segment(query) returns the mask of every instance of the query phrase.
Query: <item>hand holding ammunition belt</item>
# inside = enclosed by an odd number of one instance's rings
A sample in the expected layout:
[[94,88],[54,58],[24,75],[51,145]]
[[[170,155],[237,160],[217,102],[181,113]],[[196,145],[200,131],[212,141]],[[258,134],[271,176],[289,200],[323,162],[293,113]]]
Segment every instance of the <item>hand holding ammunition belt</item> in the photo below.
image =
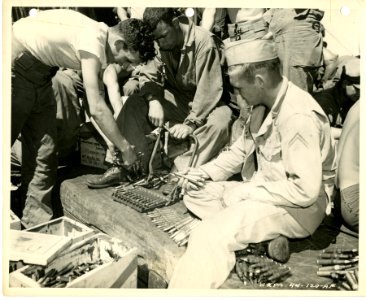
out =
[[[137,181],[131,181],[115,188],[115,190],[112,195],[113,200],[127,205],[140,212],[147,212],[159,207],[166,206],[180,200],[181,196],[182,196],[180,187],[176,185],[169,195],[165,196],[159,191],[148,190],[151,189],[159,189],[162,184],[167,183],[167,178],[169,174],[158,174],[153,168],[153,160],[159,148],[163,128],[158,128],[156,140],[149,162],[149,173],[147,177]],[[189,162],[189,167],[193,166],[198,147],[198,139],[193,135],[189,136],[194,143],[194,147],[192,155]]]

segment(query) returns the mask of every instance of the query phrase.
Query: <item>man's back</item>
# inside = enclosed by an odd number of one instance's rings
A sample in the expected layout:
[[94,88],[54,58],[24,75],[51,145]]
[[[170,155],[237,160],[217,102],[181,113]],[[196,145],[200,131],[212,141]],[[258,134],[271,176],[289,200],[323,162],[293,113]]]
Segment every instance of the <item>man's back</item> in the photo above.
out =
[[99,23],[75,11],[63,9],[39,11],[36,16],[24,18],[14,23],[13,28],[13,51],[12,55],[14,59],[24,50],[28,51],[43,63],[49,66],[56,66],[74,69],[81,69],[79,50],[87,51],[96,55],[103,63],[105,60],[104,48],[106,43],[106,35],[108,27],[104,23]]

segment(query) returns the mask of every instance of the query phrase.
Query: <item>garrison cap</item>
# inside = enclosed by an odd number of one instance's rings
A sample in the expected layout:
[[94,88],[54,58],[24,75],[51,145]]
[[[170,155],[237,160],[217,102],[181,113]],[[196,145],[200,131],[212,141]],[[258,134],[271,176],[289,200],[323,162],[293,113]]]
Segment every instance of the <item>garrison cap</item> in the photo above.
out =
[[344,73],[345,77],[349,82],[353,83],[356,87],[360,88],[360,59],[355,57],[350,60],[344,65]]
[[253,63],[265,61],[277,58],[278,57],[274,42],[272,38],[270,39],[242,40],[231,42],[225,45],[225,55],[228,67],[235,65],[247,63]]

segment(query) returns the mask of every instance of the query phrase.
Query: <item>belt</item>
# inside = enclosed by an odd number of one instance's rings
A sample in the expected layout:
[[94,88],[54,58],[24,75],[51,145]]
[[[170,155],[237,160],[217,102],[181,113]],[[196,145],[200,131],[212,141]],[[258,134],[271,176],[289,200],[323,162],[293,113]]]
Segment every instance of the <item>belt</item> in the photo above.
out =
[[254,21],[250,21],[240,22],[233,24],[228,24],[228,33],[230,38],[235,38],[236,40],[245,39],[245,34],[249,32],[256,32],[264,30],[266,30],[268,27],[267,23],[266,23],[262,18]]
[[42,85],[50,81],[51,79],[56,73],[59,68],[54,66],[50,66],[46,65],[39,60],[35,57],[29,52],[25,51],[20,54],[14,61],[14,73],[19,74],[31,82],[37,85]]

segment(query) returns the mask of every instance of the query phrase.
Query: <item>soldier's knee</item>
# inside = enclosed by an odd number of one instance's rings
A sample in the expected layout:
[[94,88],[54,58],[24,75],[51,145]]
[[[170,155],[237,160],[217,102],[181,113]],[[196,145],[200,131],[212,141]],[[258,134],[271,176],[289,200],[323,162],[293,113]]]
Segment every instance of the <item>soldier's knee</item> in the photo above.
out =
[[190,242],[194,242],[196,241],[205,245],[214,245],[215,243],[219,243],[218,236],[215,232],[216,232],[215,227],[216,226],[209,221],[211,220],[204,220],[191,232],[190,241]]
[[207,124],[214,130],[221,133],[229,131],[231,124],[233,120],[232,117],[232,113],[231,109],[227,106],[223,106],[216,108],[210,115],[208,119]]
[[128,97],[124,105],[126,111],[130,111],[135,113],[140,111],[142,110],[141,108],[145,106],[146,106],[146,102],[142,96],[135,94]]

